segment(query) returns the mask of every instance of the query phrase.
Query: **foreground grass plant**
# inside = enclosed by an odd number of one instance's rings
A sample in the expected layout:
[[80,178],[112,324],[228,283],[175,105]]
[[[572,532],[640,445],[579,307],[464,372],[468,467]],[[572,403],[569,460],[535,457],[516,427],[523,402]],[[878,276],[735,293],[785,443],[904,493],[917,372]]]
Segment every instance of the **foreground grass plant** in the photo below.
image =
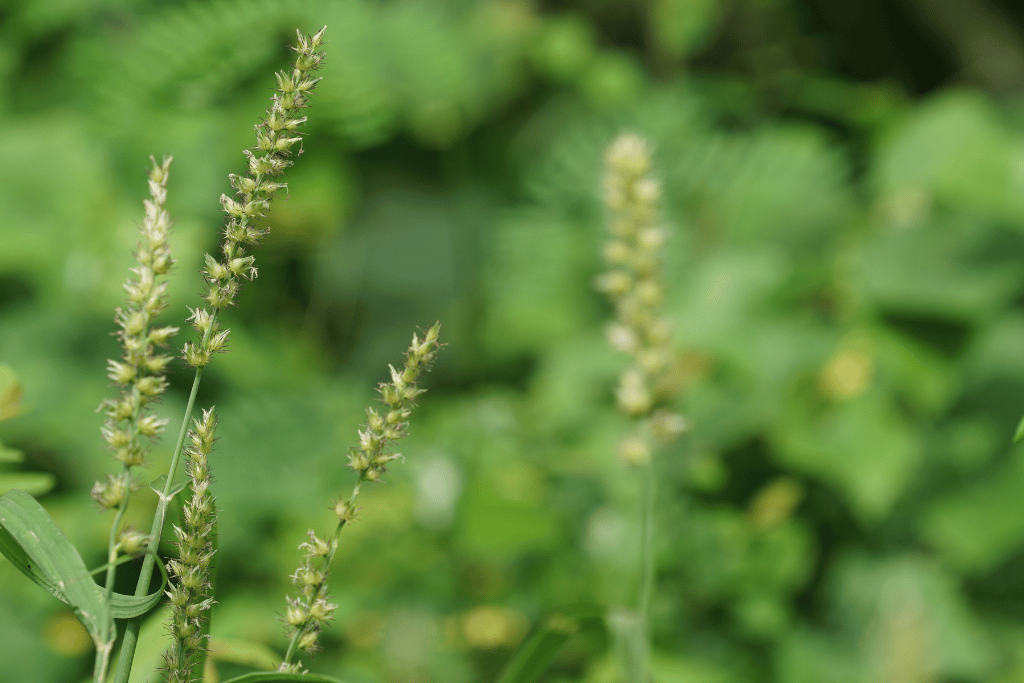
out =
[[[101,404],[106,417],[101,434],[118,465],[118,471],[95,485],[91,494],[101,509],[112,511],[106,564],[92,572],[40,504],[25,491],[13,490],[0,497],[0,550],[22,573],[71,606],[95,644],[93,683],[127,683],[133,673],[142,619],[166,596],[170,606],[170,645],[164,654],[163,678],[170,683],[206,680],[210,611],[215,603],[217,512],[211,487],[211,461],[218,418],[212,405],[193,418],[204,368],[226,347],[230,333],[219,320],[222,311],[236,302],[242,282],[257,277],[253,250],[269,230],[258,223],[266,214],[301,140],[299,129],[307,118],[301,115],[319,80],[311,75],[322,62],[323,30],[312,36],[299,35],[293,68],[277,73],[278,88],[265,119],[256,128],[256,147],[247,151],[248,174],[229,176],[237,196],[220,198],[227,219],[218,255],[205,255],[205,307],[196,307],[188,319],[198,338],[183,345],[181,357],[195,370],[192,386],[166,474],[150,482],[141,481],[151,446],[167,425],[148,410],[167,388],[166,370],[174,358],[163,351],[179,329],[156,322],[167,305],[167,276],[174,264],[167,241],[171,220],[165,208],[171,160],[153,161],[149,174],[149,190],[133,274],[126,284],[127,302],[115,312],[122,357],[109,361],[108,374],[119,393]],[[371,408],[347,459],[358,477],[350,494],[334,503],[337,522],[331,535],[321,537],[311,530],[301,548],[305,556],[292,578],[299,594],[288,598],[285,620],[289,641],[277,671],[243,675],[232,680],[236,683],[263,681],[332,681],[336,679],[306,674],[298,652],[315,653],[321,631],[337,607],[329,601],[327,582],[342,530],[356,517],[356,501],[364,483],[380,481],[390,462],[402,457],[392,447],[408,433],[410,414],[423,390],[418,383],[439,351],[439,323],[414,336],[400,368],[389,367],[391,380],[379,386],[382,408]],[[507,668],[502,683],[530,683],[540,676],[575,629],[571,619],[553,618],[539,628]],[[143,483],[159,495],[149,534],[122,525],[127,508]],[[177,557],[164,564],[158,554],[171,502],[182,499],[179,523],[173,527]],[[133,596],[114,591],[119,565],[141,554],[142,564]],[[110,673],[119,620],[127,621],[112,679]],[[186,478],[178,481],[178,469],[183,459]],[[159,587],[151,586],[155,571],[159,571]],[[102,586],[91,578],[103,572]]]
[[[212,571],[215,559],[216,515],[209,458],[215,441],[216,417],[213,406],[192,419],[203,369],[226,345],[230,332],[219,323],[220,312],[235,303],[242,281],[256,278],[255,256],[251,253],[269,230],[260,224],[277,192],[286,186],[279,179],[292,163],[309,100],[319,79],[312,76],[322,61],[323,29],[311,37],[299,33],[293,68],[277,73],[278,88],[265,119],[256,128],[256,147],[247,151],[248,174],[229,176],[237,196],[220,198],[227,218],[219,255],[205,255],[206,307],[196,308],[188,319],[199,338],[185,343],[181,356],[196,372],[167,473],[151,483],[159,498],[149,535],[121,525],[152,443],[162,434],[166,424],[147,409],[167,388],[165,372],[173,357],[162,352],[179,328],[156,325],[156,318],[166,307],[167,275],[174,264],[167,241],[171,220],[165,208],[171,159],[153,163],[133,275],[126,284],[127,301],[115,314],[123,356],[109,362],[108,376],[120,392],[100,406],[107,417],[101,433],[120,469],[94,486],[92,496],[101,509],[113,511],[106,565],[92,573],[43,508],[29,494],[15,489],[0,498],[0,551],[24,574],[72,607],[95,643],[94,682],[106,683],[116,638],[116,619],[128,619],[113,681],[127,683],[132,670],[142,617],[166,595],[171,605],[170,632],[172,643],[164,657],[166,681],[183,683],[202,679],[208,639],[208,613],[215,601]],[[292,577],[301,593],[288,601],[289,645],[278,674],[262,674],[259,680],[295,680],[302,664],[293,661],[299,649],[313,653],[318,635],[335,607],[327,602],[326,581],[340,530],[355,517],[354,503],[362,482],[379,480],[389,462],[401,456],[389,447],[405,435],[414,401],[423,391],[416,383],[438,351],[439,324],[419,338],[414,336],[402,370],[391,369],[392,382],[380,385],[385,411],[368,410],[368,420],[348,458],[359,478],[351,495],[334,506],[339,522],[328,541],[311,532],[304,562]],[[157,555],[170,503],[187,486],[188,498],[183,504],[180,524],[174,527],[178,557],[164,565]],[[118,565],[141,553],[144,557],[134,596],[114,592]],[[162,587],[151,592],[151,579],[159,568]],[[183,456],[187,478],[183,483],[175,480]],[[105,572],[103,586],[94,583],[90,574]],[[309,675],[305,680],[330,680]]]
[[[298,113],[306,107],[318,80],[311,75],[322,63],[323,53],[318,51],[323,41],[325,27],[311,38],[298,33],[298,44],[293,48],[297,54],[292,70],[277,73],[278,88],[266,117],[256,128],[257,144],[255,150],[246,150],[249,174],[242,176],[231,174],[230,181],[236,192],[237,200],[222,194],[221,203],[228,218],[224,231],[220,259],[207,253],[204,273],[207,289],[205,296],[208,308],[196,308],[189,319],[199,338],[198,342],[186,342],[182,352],[186,362],[195,368],[195,376],[182,424],[153,522],[148,548],[136,588],[136,596],[148,593],[159,542],[162,536],[168,505],[172,497],[172,487],[185,442],[204,368],[227,343],[229,331],[221,328],[218,317],[223,309],[234,304],[242,280],[256,278],[255,256],[247,252],[258,245],[268,231],[255,222],[264,217],[276,192],[285,186],[277,180],[292,163],[293,147],[302,140],[296,133],[307,118]],[[115,679],[119,683],[128,681],[142,619],[136,616],[126,628]],[[195,648],[177,643],[179,649],[190,650]]]

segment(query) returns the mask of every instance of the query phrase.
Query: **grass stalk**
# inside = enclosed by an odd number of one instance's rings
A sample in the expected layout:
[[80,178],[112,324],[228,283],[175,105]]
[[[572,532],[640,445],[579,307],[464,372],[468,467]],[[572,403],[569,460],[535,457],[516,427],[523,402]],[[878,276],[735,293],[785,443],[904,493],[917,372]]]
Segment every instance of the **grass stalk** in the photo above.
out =
[[[142,596],[148,593],[157,557],[157,552],[162,535],[173,482],[181,456],[194,409],[197,394],[203,372],[203,366],[196,368],[195,375],[179,434],[166,477],[163,490],[159,498],[153,521],[146,553],[135,592],[135,596]],[[128,621],[124,635],[114,679],[114,683],[128,683],[142,621],[142,615]],[[203,345],[207,343],[215,326],[211,325],[203,339]],[[218,315],[215,308],[212,317]]]
[[[118,530],[125,513],[130,495],[126,495],[124,500],[117,510],[111,526],[108,543],[108,565],[106,569],[105,584],[105,592],[107,604],[111,602],[116,575],[118,542]],[[94,666],[94,683],[102,683],[106,678],[115,633],[105,633],[105,640],[110,646],[97,649],[96,659]]]
[[653,550],[654,524],[655,483],[653,467],[653,459],[640,466],[640,531],[639,584],[637,604],[637,627],[639,639],[637,657],[637,667],[638,683],[647,683],[650,679],[649,669],[650,637],[650,609],[655,581],[655,572]]

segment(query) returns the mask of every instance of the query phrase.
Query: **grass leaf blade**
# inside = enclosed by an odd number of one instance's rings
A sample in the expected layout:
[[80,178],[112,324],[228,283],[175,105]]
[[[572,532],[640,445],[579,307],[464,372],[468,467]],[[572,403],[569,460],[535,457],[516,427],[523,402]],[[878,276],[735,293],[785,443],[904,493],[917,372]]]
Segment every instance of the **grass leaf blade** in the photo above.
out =
[[13,489],[0,497],[0,550],[20,571],[52,594],[70,605],[98,646],[101,642],[105,633],[113,633],[113,617],[102,588],[94,582],[78,552],[39,503],[27,493]]
[[311,674],[285,673],[271,672],[258,672],[246,674],[221,683],[344,683],[339,679],[326,676]]
[[168,575],[163,563],[158,559],[155,563],[161,574],[161,584],[155,591],[147,595],[139,596],[124,594],[115,592],[111,595],[111,611],[114,619],[127,619],[142,615],[148,612],[156,606],[164,596],[164,590],[168,582]]
[[498,683],[535,683],[544,673],[578,627],[575,620],[562,616],[555,616],[548,619],[524,644],[513,657],[498,679]]

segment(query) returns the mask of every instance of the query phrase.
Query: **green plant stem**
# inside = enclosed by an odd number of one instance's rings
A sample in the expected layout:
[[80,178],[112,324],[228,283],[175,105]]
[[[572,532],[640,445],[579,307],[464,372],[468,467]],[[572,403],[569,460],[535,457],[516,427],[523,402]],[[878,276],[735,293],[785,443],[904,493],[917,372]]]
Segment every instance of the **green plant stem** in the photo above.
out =
[[[322,587],[326,582],[328,570],[332,562],[337,549],[336,541],[346,523],[346,519],[340,519],[332,537],[331,549],[324,560],[324,580],[317,584],[309,599],[307,606],[312,605]],[[297,648],[297,644],[312,621],[308,621],[296,628],[292,636],[283,661],[284,664],[290,664]],[[358,495],[364,478],[363,472],[360,475],[345,505],[351,507]]]
[[638,594],[637,615],[639,636],[638,651],[640,683],[647,683],[649,679],[648,664],[650,647],[649,636],[649,613],[654,587],[654,567],[653,548],[655,480],[652,457],[641,468],[640,511],[640,582]]
[[[127,494],[118,509],[111,527],[108,546],[108,563],[106,570],[105,591],[107,604],[111,603],[117,567],[117,532],[126,510],[129,496]],[[103,683],[106,677],[115,634],[105,632],[106,647],[97,649],[94,667],[94,683]]]
[[[145,557],[135,592],[135,596],[145,596],[148,592],[157,556],[157,552],[162,535],[171,490],[191,420],[197,394],[203,371],[203,366],[196,368],[194,379],[178,438],[167,473],[163,491],[160,495],[154,517]],[[118,659],[118,663],[113,683],[127,683],[133,661],[142,619],[142,614],[128,621]],[[214,308],[210,325],[203,337],[202,343],[204,348],[215,326],[218,310]]]

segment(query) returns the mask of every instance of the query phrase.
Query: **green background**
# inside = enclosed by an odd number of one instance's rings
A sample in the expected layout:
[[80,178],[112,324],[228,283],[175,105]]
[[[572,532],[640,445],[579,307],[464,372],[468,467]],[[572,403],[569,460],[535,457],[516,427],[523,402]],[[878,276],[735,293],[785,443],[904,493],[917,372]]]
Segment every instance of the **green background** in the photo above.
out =
[[[529,2],[525,0],[0,1],[0,358],[23,384],[25,413],[0,425],[0,440],[26,457],[4,471],[50,473],[57,486],[41,500],[93,567],[102,564],[110,516],[95,512],[87,490],[116,467],[103,451],[96,408],[110,394],[104,360],[119,356],[113,322],[140,222],[148,155],[173,154],[168,200],[176,259],[167,324],[178,324],[199,301],[202,252],[215,249],[228,172],[239,172],[294,32],[327,26],[327,55],[303,147],[256,262],[260,273],[226,317],[232,341],[205,374],[199,404],[216,404],[222,421],[211,462],[220,511],[219,602],[213,613],[214,648],[252,659],[285,649],[280,616],[306,528],[330,529],[330,503],[354,481],[344,459],[367,405],[416,330],[442,320],[444,347],[387,483],[363,488],[360,519],[344,532],[331,583],[337,618],[309,668],[354,682],[492,681],[529,628],[559,610],[629,605],[635,576],[637,480],[613,453],[629,423],[614,412],[613,387],[628,359],[609,349],[602,333],[611,309],[591,288],[606,227],[598,195],[602,149],[623,129],[649,136],[664,189],[668,306],[687,386],[678,404],[693,430],[657,457],[657,589],[651,616],[658,683],[1024,682],[1024,450],[1009,443],[1024,402],[1024,12],[1011,1],[686,0]],[[0,681],[75,681],[89,674],[92,655],[68,610],[0,560]],[[618,681],[606,625],[591,619],[560,656],[547,681]],[[179,363],[159,413],[179,419],[191,377]],[[129,522],[146,529],[155,498],[144,486]],[[169,461],[170,436],[153,453],[154,474]]]

